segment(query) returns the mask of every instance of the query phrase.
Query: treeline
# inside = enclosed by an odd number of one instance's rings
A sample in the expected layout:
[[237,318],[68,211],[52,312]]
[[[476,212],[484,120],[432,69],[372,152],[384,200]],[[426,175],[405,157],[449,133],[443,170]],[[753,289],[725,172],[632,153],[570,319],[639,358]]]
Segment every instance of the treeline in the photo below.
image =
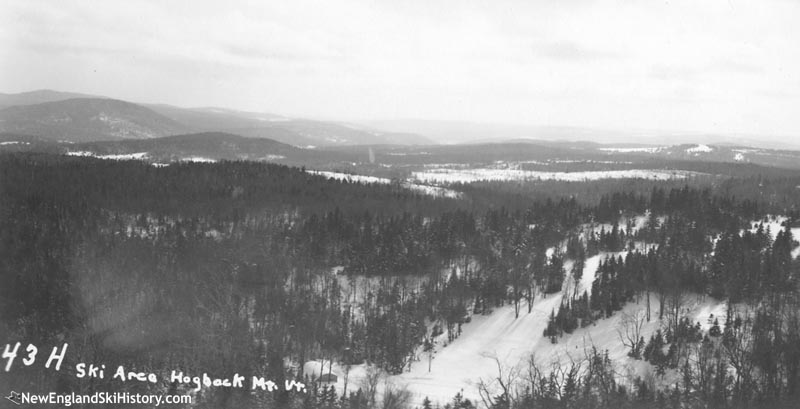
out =
[[[278,382],[303,375],[301,362],[320,357],[353,364],[368,362],[396,374],[418,358],[414,352],[430,334],[426,322],[438,322],[451,341],[473,310],[487,311],[512,299],[505,286],[512,274],[502,262],[511,254],[521,255],[558,239],[560,231],[584,219],[576,202],[535,204],[526,212],[492,209],[479,216],[452,203],[411,194],[391,186],[369,186],[330,181],[287,167],[249,163],[189,164],[156,169],[146,164],[39,155],[4,156],[0,163],[2,268],[2,333],[4,342],[26,341],[38,345],[70,343],[69,358],[119,364],[144,372],[177,368],[189,372],[260,374]],[[120,386],[108,380],[76,378],[69,368],[61,374],[21,367],[2,377],[14,388],[36,385],[84,393]],[[391,285],[371,285],[362,296],[347,298],[344,275],[331,274],[331,267],[342,265],[346,274],[390,278],[413,274],[426,278],[416,290],[398,281]],[[202,398],[209,407],[230,406],[233,401],[258,399],[223,389]],[[121,386],[132,391],[164,391],[169,385]],[[520,295],[528,266],[515,266]],[[282,393],[274,405],[284,408],[291,398]],[[533,296],[532,285],[525,284],[529,298]]]
[[603,229],[598,235],[590,235],[589,247],[608,252],[618,252],[628,249],[625,256],[607,257],[601,261],[592,284],[591,293],[575,294],[565,300],[558,313],[551,317],[552,326],[544,334],[550,336],[573,331],[579,318],[584,326],[599,317],[609,317],[631,300],[646,298],[647,316],[650,320],[649,299],[651,293],[659,295],[658,319],[663,319],[666,314],[670,315],[671,328],[677,327],[683,299],[687,294],[705,294],[734,304],[744,302],[754,304],[797,290],[798,266],[793,260],[792,251],[798,246],[788,225],[778,232],[774,241],[771,232],[761,223],[752,232],[749,228],[741,231],[734,225],[714,236],[712,227],[697,228],[695,223],[678,216],[666,219],[661,227],[655,219],[634,235],[615,227],[607,234]]
[[[609,232],[601,231],[596,240],[603,251],[619,251],[638,239],[657,239],[645,248],[630,246],[626,255],[608,257],[599,264],[590,293],[576,294],[565,300],[558,311],[553,311],[544,334],[556,343],[559,336],[618,312],[630,301],[643,300],[645,308],[633,317],[624,313],[620,321],[625,334],[620,341],[629,349],[629,357],[649,361],[661,375],[670,369],[683,379],[674,386],[674,404],[684,407],[789,407],[799,399],[800,377],[800,322],[798,288],[800,266],[791,253],[797,246],[791,231],[791,220],[776,235],[761,223],[741,229],[734,222],[703,228],[709,236],[693,231],[696,222],[673,215],[657,226],[646,226],[633,235],[616,228]],[[726,317],[709,317],[710,330],[703,331],[699,322],[692,322],[683,315],[686,301],[697,294],[705,294],[728,302]],[[619,405],[629,405],[643,399],[642,407],[661,407],[670,401],[663,391],[638,379],[633,386],[635,397],[630,388],[622,394]],[[648,339],[638,333],[643,323],[651,321],[650,294],[659,297],[658,319],[665,325]]]
[[[564,262],[571,258],[577,266],[596,251],[619,251],[640,240],[659,245],[603,264],[590,294],[572,294],[563,305],[566,325],[554,324],[555,332],[608,315],[634,296],[647,296],[656,287],[663,298],[695,286],[704,291],[712,289],[703,257],[712,249],[709,233],[737,230],[759,213],[760,205],[689,187],[602,195],[598,205],[587,205],[575,197],[522,202],[499,195],[491,205],[428,197],[391,185],[365,185],[327,180],[298,169],[259,163],[177,164],[158,169],[148,164],[41,155],[3,155],[0,159],[0,281],[0,332],[3,342],[25,341],[40,345],[70,343],[70,358],[122,364],[143,372],[179,368],[185,371],[265,376],[278,382],[304,376],[302,363],[319,358],[347,365],[369,362],[391,373],[400,373],[419,358],[420,348],[445,334],[449,343],[471,317],[511,303],[518,314],[530,313],[535,297],[565,290]],[[362,408],[364,387],[353,385],[356,398],[302,398],[284,393],[266,396],[222,388],[199,397],[199,407],[283,407],[325,405]],[[79,379],[67,371],[56,373],[21,367],[0,376],[14,390],[32,387],[87,393],[121,386],[108,380]],[[616,227],[583,240],[575,235],[582,225],[639,213],[653,208],[648,226],[639,230]],[[173,385],[124,386],[132,391],[164,392]],[[785,256],[785,237],[780,251],[760,252]],[[578,282],[581,266],[569,272]],[[769,271],[785,264],[775,261]]]
[[114,161],[90,158],[40,154],[1,154],[0,159],[0,174],[3,179],[2,194],[10,199],[24,197],[42,202],[59,202],[63,206],[99,208],[127,214],[156,214],[187,219],[196,217],[218,221],[242,220],[265,212],[274,215],[282,211],[293,212],[302,209],[305,214],[323,213],[338,206],[345,214],[361,214],[366,211],[388,215],[411,211],[418,214],[435,214],[458,205],[454,199],[436,198],[395,185],[374,184],[367,186],[358,183],[329,179],[307,173],[304,169],[259,162],[175,163],[165,167],[156,167],[141,161]]

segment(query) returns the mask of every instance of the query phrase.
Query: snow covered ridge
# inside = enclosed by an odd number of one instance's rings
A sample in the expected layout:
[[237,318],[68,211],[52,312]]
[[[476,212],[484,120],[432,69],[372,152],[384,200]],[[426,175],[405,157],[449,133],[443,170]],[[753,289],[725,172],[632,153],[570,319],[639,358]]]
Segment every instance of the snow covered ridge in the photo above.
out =
[[714,149],[707,145],[702,144],[698,144],[697,146],[690,148],[686,149],[687,154],[688,153],[708,153],[714,151],[712,150]]
[[145,160],[148,156],[148,152],[142,152],[127,154],[101,155],[96,155],[95,153],[87,151],[73,151],[65,153],[69,156],[75,156],[94,157],[99,159],[114,160]]
[[0,142],[0,146],[11,145],[16,145],[18,144],[23,145],[27,145],[31,144],[29,142],[13,141],[6,141],[4,142]]
[[423,183],[468,183],[480,181],[525,181],[546,180],[569,181],[579,182],[606,179],[642,179],[661,180],[682,179],[705,174],[697,172],[677,170],[672,171],[639,169],[602,171],[560,172],[529,171],[513,169],[492,169],[486,168],[464,169],[451,169],[440,168],[427,170],[423,172],[414,172],[412,178]]
[[[307,172],[313,174],[323,176],[332,179],[360,183],[367,183],[390,184],[391,180],[387,178],[349,174],[337,172],[308,170]],[[445,188],[409,182],[404,182],[400,184],[404,188],[435,197],[443,197],[457,199],[461,198],[463,194],[454,190]]]
[[106,155],[102,155],[96,156],[101,159],[116,160],[142,160],[147,158],[148,154],[147,152],[141,152],[137,153],[127,154]]
[[210,158],[203,157],[197,156],[189,156],[191,157],[181,158],[181,162],[205,163],[215,163],[218,161],[217,160]]
[[343,173],[339,172],[321,171],[307,170],[308,173],[326,177],[326,178],[344,181],[362,183],[370,183],[387,184],[391,183],[391,180],[387,178],[382,178],[370,176],[359,175]]
[[86,151],[72,151],[65,154],[68,156],[89,156],[93,157],[96,155],[92,152]]
[[[67,156],[93,157],[98,159],[111,160],[145,160],[149,159],[149,152],[141,152],[125,154],[98,155],[90,151],[71,151],[66,153]],[[179,159],[180,162],[209,163],[214,163],[218,161],[216,159],[198,156],[190,156]],[[168,166],[168,163],[153,163],[152,165],[156,167],[161,167]],[[279,155],[269,155],[272,156],[281,156]],[[278,159],[276,158],[267,158],[270,159]]]

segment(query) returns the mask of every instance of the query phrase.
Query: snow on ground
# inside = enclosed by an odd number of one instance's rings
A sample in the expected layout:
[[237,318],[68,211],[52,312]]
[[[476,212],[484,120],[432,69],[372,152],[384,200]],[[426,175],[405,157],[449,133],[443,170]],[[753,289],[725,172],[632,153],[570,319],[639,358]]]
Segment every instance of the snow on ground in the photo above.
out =
[[67,152],[66,155],[71,156],[94,156],[94,154],[93,152],[85,151],[69,151],[71,152]]
[[736,153],[734,157],[734,160],[737,161],[744,161],[745,159],[744,155],[741,153]]
[[191,156],[189,157],[181,158],[182,163],[183,162],[204,163],[216,163],[217,161],[216,159],[198,156]]
[[27,145],[31,144],[29,142],[13,141],[3,141],[5,142],[0,142],[0,146],[9,145],[15,145],[19,144],[23,145]]
[[[547,371],[554,365],[565,365],[585,359],[586,350],[595,345],[600,352],[607,351],[621,377],[633,374],[642,377],[654,375],[650,364],[627,357],[628,349],[621,343],[618,330],[625,315],[643,314],[646,307],[646,296],[630,303],[611,317],[604,319],[559,338],[555,345],[543,335],[550,313],[559,308],[564,292],[545,296],[537,294],[530,314],[524,302],[517,319],[513,305],[500,306],[488,315],[473,315],[471,322],[462,326],[462,334],[447,346],[443,345],[444,337],[439,340],[429,373],[427,354],[420,350],[411,370],[398,375],[385,376],[380,385],[390,384],[400,387],[407,387],[413,394],[413,405],[419,405],[426,396],[435,402],[444,403],[450,401],[458,391],[474,402],[480,401],[477,386],[481,379],[489,381],[498,373],[498,361],[505,370],[526,365],[531,357],[542,370]],[[707,330],[710,326],[709,316],[725,317],[725,302],[698,295],[686,295],[684,301],[683,314]],[[324,366],[320,360],[308,362],[304,367],[305,372],[314,378],[329,371],[338,377],[335,385],[340,394],[344,387],[345,367],[325,361]],[[625,256],[626,252],[608,253],[604,252],[587,259],[578,289],[591,291],[591,285],[600,262],[610,256]],[[663,324],[658,320],[659,303],[657,294],[650,294],[651,320],[643,325],[641,335],[647,339]],[[368,371],[367,365],[349,366],[348,391],[358,390]],[[666,376],[655,380],[661,385],[669,385],[674,382],[675,373],[669,372]],[[365,282],[353,283],[343,281],[341,287],[353,286],[357,289],[364,286]],[[565,280],[564,291],[570,291],[571,285]],[[569,269],[565,269],[565,274],[569,275]]]
[[[559,338],[556,344],[542,336],[549,314],[560,305],[562,296],[558,294],[545,297],[538,296],[531,313],[527,314],[527,306],[523,306],[519,318],[515,318],[514,306],[509,305],[498,308],[488,315],[473,316],[472,322],[464,325],[462,335],[444,348],[438,348],[429,373],[427,356],[422,352],[409,372],[385,378],[388,383],[409,389],[415,398],[413,404],[420,404],[426,395],[433,401],[443,403],[451,400],[460,390],[466,398],[479,402],[477,387],[481,379],[489,381],[498,373],[498,361],[505,370],[526,365],[532,356],[538,366],[546,371],[553,365],[565,365],[584,359],[587,350],[594,346],[600,351],[607,351],[619,374],[645,376],[653,373],[650,364],[627,357],[628,349],[621,343],[618,331],[623,315],[644,314],[645,298],[628,304],[614,315]],[[687,297],[685,313],[694,322],[700,322],[706,331],[710,326],[709,315],[725,317],[725,303],[710,298],[692,295]],[[327,361],[322,371],[321,362],[317,361],[306,365],[306,373],[328,373],[329,368],[338,378],[336,386],[341,393],[344,384],[344,368],[336,364],[331,367]],[[647,339],[663,325],[658,318],[658,297],[651,294],[651,320],[643,325],[641,335]],[[350,367],[348,390],[355,390],[362,381],[367,370],[364,365]],[[672,380],[662,379],[662,384],[669,385]]]
[[603,231],[607,232],[611,232],[613,229],[613,225],[609,223],[589,223],[581,225],[581,230],[584,234],[584,238],[588,238],[588,235],[595,234],[599,234]]
[[358,175],[337,172],[308,170],[307,172],[312,174],[319,175],[325,177],[329,179],[333,179],[341,181],[355,182],[362,183],[370,183],[387,184],[391,183],[391,180],[387,178],[382,178],[370,176]]
[[347,173],[336,172],[332,172],[317,170],[310,170],[306,172],[315,175],[323,176],[329,179],[342,180],[342,181],[362,183],[373,183],[388,184],[392,182],[392,181],[386,178],[381,178],[373,176],[355,175]]
[[646,227],[650,217],[650,213],[648,210],[647,214],[643,215],[639,215],[635,216],[633,220],[634,228],[637,232],[645,227]]
[[[783,216],[768,216],[762,220],[755,220],[750,223],[751,227],[749,232],[754,233],[758,230],[758,226],[763,222],[765,231],[768,229],[771,235],[772,240],[775,240],[779,232],[785,229],[782,224],[787,221],[787,218]],[[792,233],[795,234],[795,229],[792,229]]]
[[142,152],[126,154],[97,155],[93,152],[87,151],[71,151],[66,153],[66,155],[71,156],[96,157],[95,158],[107,160],[142,160],[147,158],[149,152]]
[[307,375],[313,380],[317,379],[320,375],[331,373],[331,374],[342,373],[343,369],[341,365],[337,363],[333,363],[329,360],[318,360],[306,362],[304,366],[303,371],[304,375]]
[[341,293],[343,307],[348,305],[352,307],[351,311],[355,314],[361,314],[360,306],[366,299],[368,294],[376,294],[378,288],[392,288],[395,282],[399,282],[409,291],[421,292],[423,287],[429,279],[425,276],[393,275],[370,276],[341,274],[343,267],[336,267],[331,272],[335,274]]
[[712,150],[714,149],[707,145],[702,144],[698,144],[697,146],[690,148],[686,149],[687,154],[688,153],[708,153],[714,151]]
[[[145,160],[149,157],[149,152],[141,152],[125,154],[120,154],[98,155],[96,153],[89,151],[71,151],[66,153],[66,155],[71,156],[93,157],[106,160]],[[182,162],[209,163],[214,163],[218,161],[212,158],[197,156],[190,156],[179,159]],[[160,163],[153,163],[153,166],[160,167],[167,166],[170,164]]]
[[721,328],[724,328],[727,309],[727,305],[723,301],[718,303],[708,303],[701,305],[693,311],[692,315],[689,317],[692,322],[700,322],[701,327],[704,331],[708,331],[713,326],[713,320],[708,319],[713,315],[714,318],[717,318]]
[[[775,240],[779,232],[785,230],[784,223],[787,222],[788,218],[784,216],[768,216],[763,220],[755,220],[750,223],[751,227],[750,230],[753,234],[757,231],[759,224],[764,223],[764,230],[769,229],[772,239]],[[800,240],[800,227],[794,227],[790,229],[793,239],[796,241]],[[797,258],[800,257],[800,245],[791,252],[793,258]]]
[[515,169],[474,168],[468,169],[433,168],[425,171],[412,173],[412,179],[425,183],[468,183],[480,181],[515,181],[548,180],[571,181],[577,182],[607,179],[626,179],[630,178],[639,179],[667,180],[674,179],[683,179],[691,176],[700,175],[700,173],[687,171],[672,171],[639,169],[625,170],[601,171],[561,172],[530,171]]
[[520,317],[515,319],[514,306],[506,306],[496,309],[489,315],[473,316],[471,323],[463,325],[461,335],[446,347],[439,350],[434,358],[429,373],[427,358],[423,356],[419,362],[415,363],[411,371],[392,377],[395,384],[406,384],[420,402],[426,396],[441,402],[448,401],[463,388],[465,397],[475,400],[479,398],[477,394],[477,383],[480,378],[487,379],[497,372],[496,362],[491,357],[496,357],[503,362],[522,362],[537,345],[550,342],[542,335],[551,312],[559,306],[562,296],[558,294],[539,298],[534,301],[532,312],[528,315],[526,305],[520,312]]
[[125,154],[103,155],[97,155],[96,157],[100,159],[113,160],[140,160],[144,159],[148,156],[148,152],[139,152],[137,153]]
[[[462,335],[451,344],[436,353],[430,373],[426,357],[422,357],[409,372],[391,378],[394,383],[407,385],[419,402],[426,396],[435,401],[446,402],[463,389],[464,396],[473,400],[478,399],[476,387],[480,379],[489,380],[498,373],[495,356],[506,370],[516,365],[526,365],[531,354],[541,368],[548,368],[555,362],[560,365],[567,365],[573,360],[582,360],[585,356],[585,348],[597,347],[599,351],[607,350],[621,375],[635,370],[638,375],[645,375],[640,372],[649,369],[649,364],[627,357],[628,349],[621,343],[618,332],[623,314],[632,315],[645,310],[645,298],[636,303],[630,303],[610,318],[602,320],[558,339],[558,344],[553,344],[542,335],[550,312],[560,304],[562,295],[552,295],[546,298],[540,297],[535,302],[531,315],[524,306],[519,318],[515,319],[513,306],[507,306],[496,309],[490,316],[474,316],[472,323],[464,325]],[[709,314],[725,317],[725,303],[708,298],[690,296],[686,301],[687,316],[694,322],[700,322],[706,329]],[[651,295],[651,321],[644,324],[641,335],[648,339],[661,325],[658,316],[658,296]]]
[[592,285],[598,268],[601,262],[610,257],[617,257],[622,256],[624,260],[627,255],[627,251],[612,253],[604,252],[586,259],[578,290],[578,294],[582,294],[584,290],[591,296]]
[[420,192],[424,194],[429,195],[435,197],[444,197],[457,199],[462,197],[464,193],[453,190],[441,187],[432,186],[410,183],[403,183],[402,186],[408,189]]
[[[308,173],[323,176],[330,179],[352,182],[365,183],[390,184],[392,181],[387,178],[350,174],[338,172],[309,170]],[[454,190],[445,188],[408,182],[404,182],[400,185],[407,189],[435,197],[460,198],[464,195]]]
[[655,153],[665,148],[663,147],[638,147],[636,148],[601,148],[598,150],[602,151],[622,153],[633,153],[637,152],[648,153]]

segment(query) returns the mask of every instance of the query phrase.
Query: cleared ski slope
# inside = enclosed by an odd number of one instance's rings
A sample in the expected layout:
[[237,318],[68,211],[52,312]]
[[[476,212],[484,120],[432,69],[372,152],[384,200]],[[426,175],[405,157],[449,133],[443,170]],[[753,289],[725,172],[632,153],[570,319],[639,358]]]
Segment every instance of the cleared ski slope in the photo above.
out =
[[[547,296],[537,295],[530,314],[525,303],[521,305],[520,316],[516,319],[513,305],[507,305],[496,309],[489,315],[474,315],[471,322],[462,326],[462,334],[446,347],[442,345],[446,337],[440,337],[429,373],[427,354],[419,350],[419,361],[414,362],[410,371],[385,378],[382,383],[408,388],[414,396],[413,404],[419,405],[426,396],[435,402],[445,403],[450,401],[460,390],[465,397],[476,402],[479,398],[477,385],[481,379],[488,381],[498,374],[498,360],[505,371],[515,366],[526,365],[532,354],[540,368],[548,368],[555,363],[565,365],[584,358],[584,350],[595,346],[600,351],[607,351],[621,377],[630,373],[645,377],[651,369],[649,364],[627,357],[628,350],[621,342],[617,332],[623,313],[632,314],[645,308],[645,299],[630,303],[612,316],[559,338],[557,344],[552,344],[549,338],[543,336],[550,313],[560,305],[564,292]],[[709,313],[724,317],[725,305],[722,301],[690,294],[685,300],[685,313],[694,322],[699,321],[707,330]],[[590,290],[597,268],[602,260],[609,256],[625,256],[625,252],[599,254],[587,259],[578,291]],[[658,317],[658,297],[654,295],[650,296],[652,320],[644,325],[642,335],[646,339],[661,326]],[[348,391],[357,390],[367,372],[364,365],[350,367]],[[344,369],[334,364],[331,371],[338,376],[337,389],[341,393],[344,386]],[[320,373],[320,362],[310,362],[305,367],[306,374]],[[571,293],[573,289],[570,280],[565,280],[565,290]],[[327,373],[330,364],[326,363],[323,373]],[[669,384],[669,378],[661,381]]]

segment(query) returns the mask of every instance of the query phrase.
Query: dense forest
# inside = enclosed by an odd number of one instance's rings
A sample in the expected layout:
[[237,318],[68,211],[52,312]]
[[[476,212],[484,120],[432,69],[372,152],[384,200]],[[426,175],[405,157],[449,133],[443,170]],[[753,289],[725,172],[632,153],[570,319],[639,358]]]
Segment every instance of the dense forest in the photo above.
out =
[[[0,344],[69,345],[70,353],[60,372],[16,363],[11,371],[0,373],[0,383],[12,390],[38,389],[82,393],[109,390],[194,393],[172,383],[130,383],[74,376],[76,360],[113,363],[149,373],[179,367],[183,372],[255,375],[277,380],[305,379],[310,389],[304,394],[226,388],[204,389],[193,407],[328,408],[476,407],[509,408],[696,408],[795,407],[800,398],[800,271],[792,253],[797,244],[790,230],[798,216],[796,178],[779,172],[687,182],[659,181],[547,182],[515,187],[501,182],[456,186],[465,199],[433,197],[392,184],[361,184],[327,179],[298,168],[255,162],[186,163],[157,168],[147,163],[39,154],[0,154]],[[529,313],[534,298],[563,291],[566,295],[541,335],[556,344],[566,334],[619,313],[626,303],[657,297],[659,310],[646,312],[646,320],[661,319],[665,326],[650,338],[629,338],[630,357],[681,375],[672,389],[654,390],[642,379],[632,379],[633,389],[616,380],[613,365],[603,350],[588,349],[584,361],[558,371],[535,367],[497,393],[482,388],[483,403],[455,394],[451,402],[411,402],[407,390],[378,390],[371,383],[355,384],[340,392],[308,377],[302,363],[319,357],[348,366],[367,363],[389,374],[400,374],[429,351],[433,339],[443,334],[452,342],[474,315],[512,304],[517,316]],[[727,313],[706,332],[681,314],[687,293],[728,301]],[[571,286],[588,256],[624,250],[627,255],[603,259],[588,293]],[[769,214],[787,215],[786,226],[774,235],[763,225],[751,225]],[[644,216],[643,227],[619,221]]]

